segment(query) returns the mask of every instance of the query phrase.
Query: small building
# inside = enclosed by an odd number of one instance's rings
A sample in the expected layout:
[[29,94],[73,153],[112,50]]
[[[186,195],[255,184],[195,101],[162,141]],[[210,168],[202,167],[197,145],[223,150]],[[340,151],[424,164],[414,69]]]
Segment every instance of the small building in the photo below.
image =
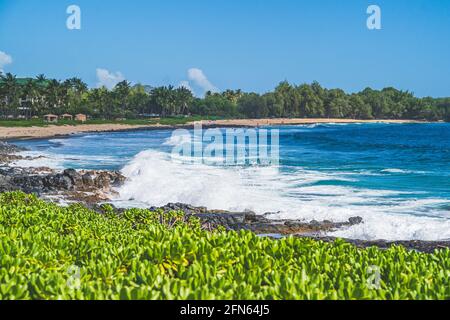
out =
[[50,123],[57,123],[58,121],[58,117],[57,115],[49,114],[48,115],[44,115],[44,117],[43,117],[45,122]]
[[73,120],[73,116],[70,114],[63,114],[62,116],[61,114],[61,119],[63,120],[67,120],[71,121]]
[[75,115],[75,120],[81,122],[86,122],[87,120],[87,116],[84,114],[79,114]]

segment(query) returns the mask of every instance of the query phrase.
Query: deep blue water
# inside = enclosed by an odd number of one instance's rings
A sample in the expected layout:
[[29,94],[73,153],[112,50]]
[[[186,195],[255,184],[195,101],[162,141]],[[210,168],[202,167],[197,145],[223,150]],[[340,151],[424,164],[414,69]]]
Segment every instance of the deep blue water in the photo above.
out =
[[275,217],[344,220],[351,216],[360,215],[366,220],[364,225],[338,232],[337,235],[360,238],[413,239],[450,239],[450,124],[362,124],[298,126],[275,127],[280,130],[280,167],[270,166],[227,167],[218,165],[188,164],[172,159],[169,155],[174,145],[171,141],[171,131],[161,130],[89,134],[60,139],[26,141],[16,142],[38,153],[44,153],[49,158],[38,161],[42,164],[81,169],[109,169],[122,170],[131,179],[121,190],[117,203],[139,205],[160,205],[169,202],[184,202],[220,209],[251,209],[259,213],[276,212]]

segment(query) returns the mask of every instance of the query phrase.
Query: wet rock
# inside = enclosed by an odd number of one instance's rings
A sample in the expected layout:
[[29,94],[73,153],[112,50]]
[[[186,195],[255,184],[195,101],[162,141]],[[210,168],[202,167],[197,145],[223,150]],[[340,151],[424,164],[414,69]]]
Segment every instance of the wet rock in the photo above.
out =
[[86,173],[82,175],[82,181],[84,186],[89,188],[93,187],[95,183],[94,184],[94,179],[90,173]]
[[72,185],[76,187],[76,186],[80,186],[84,184],[83,183],[82,175],[75,170],[73,169],[68,169],[63,171],[63,176],[69,178],[71,182]]
[[[388,249],[394,246],[401,246],[408,250],[415,250],[421,252],[428,253],[432,253],[436,250],[443,249],[450,249],[450,241],[421,241],[417,240],[405,241],[394,241],[378,240],[368,241],[364,240],[342,239],[346,242],[354,245],[360,248],[364,248],[375,247],[382,249]],[[314,236],[308,235],[295,235],[302,238],[311,238],[315,240],[327,242],[334,242],[338,239],[334,237],[325,237],[318,235]]]
[[15,190],[10,178],[6,176],[0,175],[0,192],[7,192]]
[[0,154],[0,163],[5,164],[20,160],[25,159],[22,156],[18,155],[13,155],[15,154],[10,155],[4,154]]
[[42,194],[44,191],[48,190],[47,186],[49,182],[48,182],[37,176],[22,175],[13,176],[10,180],[13,186],[15,191],[19,190],[28,193]]
[[241,212],[232,212],[220,210],[209,210],[204,207],[195,207],[187,204],[177,203],[170,203],[162,207],[153,207],[149,209],[153,211],[160,210],[164,212],[177,211],[183,211],[186,215],[190,216],[194,215],[202,221],[216,227],[221,226],[229,230],[248,230],[260,234],[277,234],[281,235],[300,234],[308,235],[309,234],[318,234],[352,226],[363,222],[362,217],[352,217],[346,222],[335,223],[330,221],[324,221],[320,222],[315,220],[308,222],[297,220],[279,220],[269,219],[270,214],[258,215],[251,211]]
[[104,202],[110,200],[110,196],[108,193],[104,193],[100,191],[93,192],[71,191],[73,192],[69,192],[65,193],[65,199],[71,201],[73,201],[78,203],[82,203],[90,208],[97,205],[102,202]]
[[126,179],[118,172],[96,171],[85,171],[79,172],[72,169],[68,169],[61,172],[57,172],[48,168],[41,168],[41,170],[34,168],[12,168],[6,167],[0,170],[0,192],[19,190],[28,193],[34,193],[38,195],[59,193],[76,192],[84,192],[96,194],[99,202],[105,200],[104,194],[112,192],[112,188],[120,186]]
[[349,218],[349,224],[352,225],[357,225],[362,223],[363,222],[363,218],[361,217],[351,217],[353,218]]
[[170,203],[162,207],[151,207],[150,209],[151,211],[162,210],[163,212],[178,211],[182,211],[187,214],[202,214],[207,213],[207,208],[203,207],[195,207],[191,205],[187,204],[179,203]]
[[23,151],[27,150],[26,149],[9,143],[0,141],[0,154],[11,154]]
[[[70,177],[64,174],[57,174],[53,175],[49,175],[43,178],[42,180],[44,185],[46,189],[50,190],[59,191],[73,190],[75,187]],[[38,179],[38,181],[40,177],[32,177],[30,178]]]

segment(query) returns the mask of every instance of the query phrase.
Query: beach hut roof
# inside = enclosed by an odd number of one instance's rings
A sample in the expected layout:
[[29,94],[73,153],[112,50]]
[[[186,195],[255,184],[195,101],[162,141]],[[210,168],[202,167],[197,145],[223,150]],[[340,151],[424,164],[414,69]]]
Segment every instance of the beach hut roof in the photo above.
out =
[[70,114],[66,114],[68,113],[61,115],[63,116],[73,116]]
[[44,115],[44,117],[59,117],[57,115],[51,114],[46,114],[48,115]]

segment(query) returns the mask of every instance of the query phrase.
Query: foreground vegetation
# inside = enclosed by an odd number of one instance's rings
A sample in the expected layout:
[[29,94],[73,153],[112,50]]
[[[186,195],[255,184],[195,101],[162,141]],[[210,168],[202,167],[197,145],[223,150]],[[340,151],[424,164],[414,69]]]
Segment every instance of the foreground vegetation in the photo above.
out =
[[[35,197],[21,193],[0,194],[0,299],[441,299],[450,298],[450,250],[444,249],[429,255],[396,247],[385,251],[374,248],[362,250],[341,241],[331,244],[290,237],[280,240],[259,237],[249,232],[208,231],[203,228],[198,219],[185,217],[180,213],[163,214],[144,210],[129,210],[118,216],[106,205],[102,215],[75,204],[65,208],[39,200]],[[378,266],[380,275],[379,287],[372,287],[371,279],[373,266]]]
[[262,94],[244,92],[240,90],[228,90],[221,92],[208,92],[201,98],[194,97],[189,89],[182,87],[152,87],[139,84],[132,86],[126,81],[122,81],[109,91],[106,87],[89,89],[81,79],[74,78],[63,81],[48,79],[42,75],[35,78],[17,78],[10,73],[0,76],[0,117],[7,118],[41,116],[49,113],[59,115],[66,113],[75,114],[79,113],[88,114],[91,118],[112,120],[118,118],[142,118],[159,115],[163,118],[182,115],[225,117],[234,118],[264,118],[268,117],[285,118],[328,118],[377,119],[450,120],[450,98],[417,98],[411,92],[398,90],[392,87],[381,90],[365,89],[359,93],[349,94],[340,89],[325,89],[318,83],[295,85],[285,82],[280,83],[273,91]]

